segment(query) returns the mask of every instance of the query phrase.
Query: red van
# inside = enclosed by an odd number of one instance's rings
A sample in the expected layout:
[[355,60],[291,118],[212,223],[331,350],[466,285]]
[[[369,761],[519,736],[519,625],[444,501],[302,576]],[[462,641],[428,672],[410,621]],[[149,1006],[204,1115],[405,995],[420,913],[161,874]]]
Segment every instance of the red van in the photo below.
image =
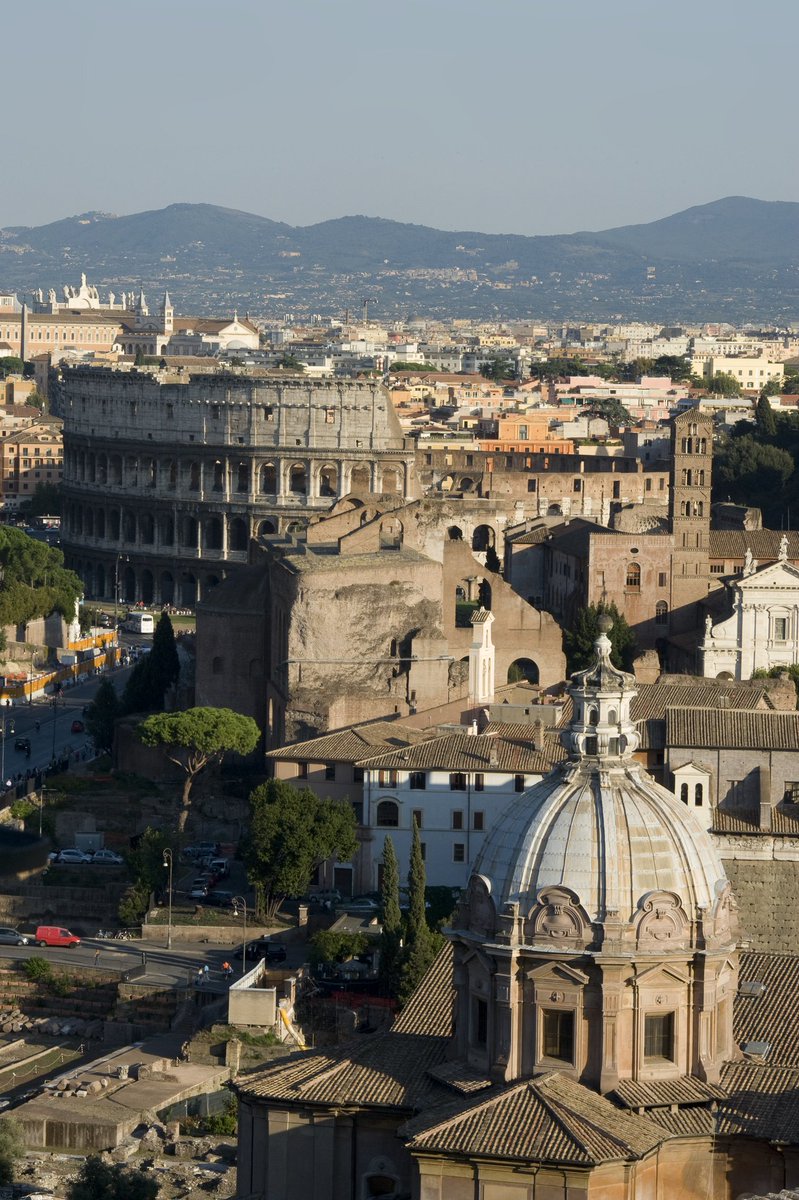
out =
[[36,928],[35,939],[36,943],[42,947],[49,946],[73,948],[80,944],[80,938],[63,927],[41,926]]

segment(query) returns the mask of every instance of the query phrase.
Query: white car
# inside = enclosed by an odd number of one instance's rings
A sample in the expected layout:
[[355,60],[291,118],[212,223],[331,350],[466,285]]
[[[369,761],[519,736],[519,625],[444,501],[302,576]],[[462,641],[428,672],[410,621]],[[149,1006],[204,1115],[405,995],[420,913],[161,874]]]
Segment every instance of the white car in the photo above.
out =
[[91,857],[80,850],[76,848],[68,848],[60,851],[55,861],[60,864],[88,864],[92,861]]
[[125,865],[122,856],[111,850],[106,848],[102,848],[94,852],[91,858],[91,862],[95,864],[119,866]]

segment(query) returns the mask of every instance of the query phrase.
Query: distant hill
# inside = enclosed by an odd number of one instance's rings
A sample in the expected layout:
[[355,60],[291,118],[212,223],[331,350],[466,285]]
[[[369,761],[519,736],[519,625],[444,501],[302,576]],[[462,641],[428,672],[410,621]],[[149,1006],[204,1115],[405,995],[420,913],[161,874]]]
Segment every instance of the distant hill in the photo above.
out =
[[730,197],[645,224],[592,232],[534,237],[447,231],[364,216],[350,216],[299,228],[233,209],[187,203],[127,216],[91,212],[38,227],[0,229],[0,287],[26,291],[74,283],[82,270],[100,287],[117,291],[143,286],[151,292],[169,288],[180,311],[203,313],[236,307],[254,312],[337,313],[369,299],[375,315],[487,316],[592,319],[626,316],[673,322],[680,319],[787,320],[799,312],[799,204]]

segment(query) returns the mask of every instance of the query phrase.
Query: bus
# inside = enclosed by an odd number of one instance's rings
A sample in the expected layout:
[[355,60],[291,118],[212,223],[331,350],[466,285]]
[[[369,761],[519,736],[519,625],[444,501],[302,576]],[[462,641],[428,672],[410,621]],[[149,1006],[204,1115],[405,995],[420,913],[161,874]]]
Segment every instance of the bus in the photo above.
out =
[[124,626],[127,631],[140,634],[152,634],[154,631],[154,618],[152,614],[147,612],[129,612],[126,617]]

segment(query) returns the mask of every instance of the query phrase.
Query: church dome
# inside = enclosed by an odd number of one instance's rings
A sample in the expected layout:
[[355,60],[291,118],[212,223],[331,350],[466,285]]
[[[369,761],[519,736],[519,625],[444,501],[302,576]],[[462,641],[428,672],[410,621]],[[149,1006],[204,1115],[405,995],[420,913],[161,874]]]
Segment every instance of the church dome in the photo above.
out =
[[494,825],[473,868],[471,894],[481,893],[497,917],[514,910],[529,926],[527,937],[535,941],[556,933],[556,916],[562,925],[561,935],[573,935],[585,945],[629,936],[636,940],[646,913],[651,932],[659,921],[661,934],[692,945],[708,936],[722,907],[729,907],[729,884],[712,838],[690,811],[655,781],[632,756],[640,737],[628,714],[635,693],[635,678],[612,665],[607,621],[595,644],[594,665],[572,677],[573,721],[561,736],[570,757],[508,807]]

